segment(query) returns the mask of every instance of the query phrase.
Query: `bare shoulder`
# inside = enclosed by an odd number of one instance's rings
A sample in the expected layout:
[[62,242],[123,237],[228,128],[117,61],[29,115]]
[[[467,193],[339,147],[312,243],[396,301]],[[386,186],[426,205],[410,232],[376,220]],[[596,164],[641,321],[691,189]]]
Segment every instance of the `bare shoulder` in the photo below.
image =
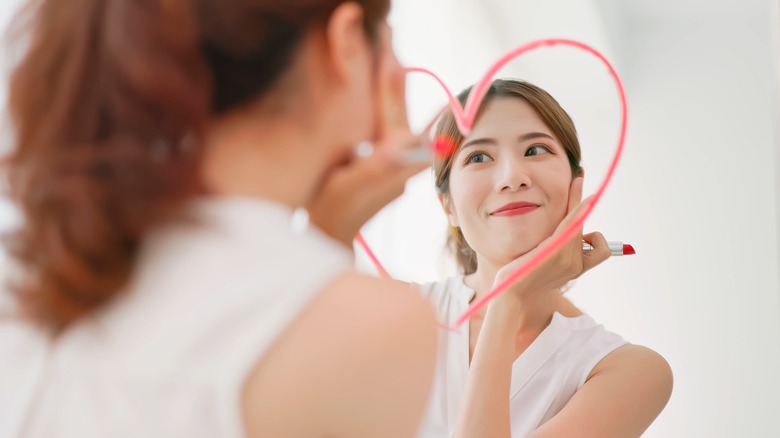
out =
[[[358,305],[366,306],[361,314],[355,316],[372,320],[376,318],[393,320],[399,322],[396,318],[410,318],[410,323],[414,323],[415,319],[425,325],[433,325],[433,309],[417,290],[410,284],[394,280],[381,279],[356,273],[351,273],[340,277],[328,286],[323,294],[324,298],[330,297],[336,301],[347,299]],[[391,333],[398,334],[397,330],[392,330]]]
[[559,413],[529,436],[536,438],[566,436],[595,437],[640,437],[666,406],[672,392],[673,380],[671,368],[666,360],[658,353],[646,347],[635,345],[626,345],[616,349],[603,358],[593,369],[584,385],[577,391]]
[[629,344],[616,349],[606,356],[595,366],[588,379],[589,380],[598,375],[609,374],[628,378],[636,382],[646,382],[652,386],[659,397],[664,397],[667,401],[671,394],[673,383],[673,374],[670,366],[663,356],[651,349],[640,345]]
[[673,373],[671,367],[664,357],[652,349],[639,345],[629,344],[616,349],[606,356],[596,365],[588,378],[588,382],[594,379],[601,380],[608,380],[618,385],[625,385],[633,392],[634,396],[643,400],[648,412],[654,413],[653,419],[658,415],[667,403],[671,396],[673,388]]
[[426,403],[434,370],[436,331],[432,307],[410,286],[399,282],[378,279],[354,273],[347,273],[335,279],[323,289],[294,323],[279,339],[275,347],[260,359],[245,384],[243,402],[245,423],[248,435],[279,436],[317,435],[356,436],[409,436],[413,434]]

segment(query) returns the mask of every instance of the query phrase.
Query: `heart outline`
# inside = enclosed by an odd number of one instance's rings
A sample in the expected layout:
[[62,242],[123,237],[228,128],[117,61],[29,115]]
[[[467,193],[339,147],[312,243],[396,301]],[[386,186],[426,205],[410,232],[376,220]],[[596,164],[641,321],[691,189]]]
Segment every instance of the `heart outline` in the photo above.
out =
[[[572,47],[582,50],[598,58],[607,68],[610,75],[614,81],[619,95],[621,107],[621,119],[619,139],[615,153],[605,176],[597,190],[581,213],[562,231],[560,235],[514,271],[505,279],[476,301],[458,318],[453,326],[439,323],[440,327],[453,331],[457,329],[496,296],[501,293],[550,257],[573,237],[594,209],[612,178],[623,152],[627,127],[627,101],[622,81],[614,68],[605,56],[591,46],[575,40],[560,38],[550,38],[532,41],[509,51],[494,63],[474,86],[463,107],[442,80],[430,70],[419,67],[406,68],[407,73],[421,73],[429,75],[437,81],[447,95],[450,107],[458,128],[463,135],[467,135],[472,129],[480,106],[498,71],[508,63],[526,53],[540,48],[561,45]],[[361,235],[357,234],[356,241],[366,252],[382,276],[391,278]]]

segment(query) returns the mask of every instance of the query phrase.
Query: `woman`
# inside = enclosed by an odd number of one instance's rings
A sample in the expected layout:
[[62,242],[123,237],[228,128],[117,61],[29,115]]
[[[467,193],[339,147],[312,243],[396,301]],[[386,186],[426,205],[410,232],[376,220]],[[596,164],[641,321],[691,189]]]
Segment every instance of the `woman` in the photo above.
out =
[[[396,156],[415,140],[405,125],[403,71],[393,56],[387,21],[388,1],[153,0],[79,1],[42,0],[28,6],[26,51],[11,80],[9,110],[17,144],[5,164],[12,196],[25,220],[7,243],[17,268],[0,301],[13,300],[0,322],[0,436],[388,436],[410,436],[416,431],[428,394],[434,366],[435,327],[428,304],[406,287],[356,274],[352,269],[351,239],[364,221],[402,192],[404,181],[425,165],[402,165]],[[289,228],[293,209],[307,206],[318,229],[296,234]],[[372,139],[378,152],[364,161],[351,158],[354,145]]]
[[[444,333],[440,339],[438,355],[439,364],[431,403],[421,436],[494,437],[522,436],[543,437],[638,437],[663,409],[671,393],[672,379],[670,368],[660,355],[644,347],[626,344],[618,335],[606,331],[561,295],[560,286],[609,258],[609,248],[601,233],[578,235],[544,264],[497,297],[457,333]],[[546,243],[555,238],[588,202],[581,202],[583,170],[580,166],[580,150],[574,126],[568,115],[548,93],[526,82],[497,79],[489,89],[471,133],[465,137],[459,134],[451,112],[444,115],[437,126],[437,136],[452,140],[452,152],[434,163],[435,185],[451,227],[450,243],[463,274],[422,288],[436,306],[440,320],[453,323],[475,299],[487,293]],[[592,244],[594,251],[582,253],[582,239]],[[459,95],[461,103],[467,99],[469,88]]]

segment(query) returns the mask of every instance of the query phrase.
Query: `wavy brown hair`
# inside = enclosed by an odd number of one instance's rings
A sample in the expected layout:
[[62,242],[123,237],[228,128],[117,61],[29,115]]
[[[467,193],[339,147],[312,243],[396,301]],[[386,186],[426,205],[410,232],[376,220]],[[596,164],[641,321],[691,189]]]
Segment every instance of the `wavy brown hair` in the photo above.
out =
[[[574,123],[566,112],[552,96],[541,88],[527,82],[509,79],[497,79],[490,86],[480,106],[477,118],[489,102],[497,98],[515,98],[527,102],[563,145],[574,177],[582,174],[580,147]],[[455,155],[462,145],[464,138],[458,128],[451,110],[447,110],[441,117],[435,128],[435,138],[443,139],[450,149],[442,156],[434,160],[433,169],[436,192],[447,202],[449,198],[449,177]],[[477,258],[475,252],[466,241],[461,229],[450,226],[447,242],[447,246],[455,257],[458,267],[465,276],[477,271]],[[458,100],[464,106],[472,87],[468,87],[458,95]]]
[[[40,0],[29,3],[18,15],[13,35],[24,38],[25,51],[10,80],[9,114],[14,136],[13,150],[2,162],[8,179],[9,195],[23,215],[23,225],[3,239],[23,275],[10,286],[19,300],[21,313],[56,332],[115,298],[130,277],[140,243],[150,229],[178,212],[184,203],[204,190],[199,178],[200,146],[206,123],[213,116],[233,110],[267,93],[292,62],[304,34],[325,22],[341,0]],[[388,14],[388,0],[354,0],[363,7],[366,33],[374,40],[377,25]]]

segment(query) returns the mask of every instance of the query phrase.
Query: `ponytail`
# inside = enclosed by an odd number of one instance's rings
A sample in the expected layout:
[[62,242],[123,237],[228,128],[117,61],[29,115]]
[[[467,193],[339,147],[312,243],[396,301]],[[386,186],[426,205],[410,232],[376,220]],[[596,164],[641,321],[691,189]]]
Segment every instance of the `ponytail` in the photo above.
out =
[[10,286],[18,297],[24,314],[41,322],[55,332],[112,299],[128,280],[141,239],[146,231],[175,212],[186,200],[202,190],[198,182],[199,143],[210,100],[207,72],[199,54],[195,26],[186,1],[155,0],[92,0],[70,1],[46,0],[21,13],[31,13],[27,53],[14,71],[10,81],[9,116],[15,134],[13,151],[4,163],[7,167],[10,195],[23,214],[23,226],[4,238],[9,250],[19,264],[24,275]]
[[[342,0],[39,0],[28,12],[30,20],[24,27],[31,32],[26,54],[11,77],[9,112],[15,136],[15,149],[0,164],[8,170],[10,194],[24,216],[24,226],[5,238],[6,245],[22,269],[22,279],[11,285],[21,304],[23,312],[56,332],[114,298],[129,279],[141,241],[149,230],[178,212],[190,198],[204,191],[198,176],[205,126],[209,118],[232,111],[265,94],[288,68],[306,31],[326,21]],[[367,35],[376,35],[377,24],[387,15],[388,0],[356,0],[363,8]]]

